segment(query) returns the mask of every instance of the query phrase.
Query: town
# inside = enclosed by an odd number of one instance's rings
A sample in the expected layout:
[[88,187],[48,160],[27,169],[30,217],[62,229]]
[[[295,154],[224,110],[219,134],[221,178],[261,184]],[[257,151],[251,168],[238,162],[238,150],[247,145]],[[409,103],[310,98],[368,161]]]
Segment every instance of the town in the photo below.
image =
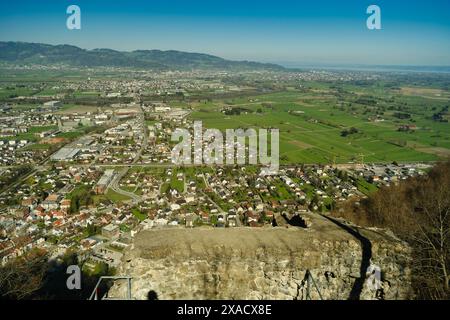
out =
[[[0,299],[16,313],[34,308],[17,308],[17,301],[81,300],[146,300],[144,315],[162,314],[169,318],[257,315],[304,314],[305,300],[352,300],[352,310],[363,300],[450,300],[450,1],[410,1],[407,6],[399,1],[251,1],[117,1],[106,3],[98,1],[0,1],[0,262]],[[114,302],[101,309],[102,318],[108,310],[117,315]],[[346,315],[362,316],[346,308]],[[338,308],[318,308],[336,313]],[[131,312],[118,304],[117,311]]]
[[[194,129],[193,109],[180,102],[168,100],[146,101],[141,94],[148,82],[139,80],[129,83],[91,81],[76,84],[68,83],[47,89],[30,88],[53,92],[69,90],[68,94],[50,94],[42,96],[9,96],[9,102],[2,106],[0,189],[0,241],[2,265],[38,247],[48,252],[56,259],[70,249],[79,253],[93,269],[100,263],[115,269],[119,264],[124,250],[130,245],[135,234],[141,230],[156,228],[271,228],[275,226],[308,226],[308,219],[301,214],[334,210],[341,203],[354,198],[355,203],[383,185],[389,185],[408,178],[425,174],[431,165],[424,162],[382,163],[365,163],[357,159],[351,163],[296,164],[282,163],[277,175],[263,175],[264,166],[253,163],[210,166],[205,164],[178,166],[171,162],[172,134],[178,127],[188,132]],[[166,80],[149,82],[163,90],[155,93],[164,95],[191,90],[195,82]],[[82,106],[70,103],[71,92],[83,90],[87,96],[97,99],[110,99],[114,102],[91,107],[82,96]],[[234,92],[236,88],[213,82],[207,85],[198,83],[194,89],[201,91],[213,87]],[[240,145],[231,146],[251,152],[245,141]],[[257,99],[247,98],[247,104],[260,104]],[[123,96],[132,97],[125,101],[116,101]],[[89,92],[103,92],[98,95]]]

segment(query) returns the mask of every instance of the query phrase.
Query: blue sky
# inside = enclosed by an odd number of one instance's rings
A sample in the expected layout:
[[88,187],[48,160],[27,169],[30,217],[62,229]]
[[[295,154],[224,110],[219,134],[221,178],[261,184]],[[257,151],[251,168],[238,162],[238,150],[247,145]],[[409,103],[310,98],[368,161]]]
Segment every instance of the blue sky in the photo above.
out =
[[[293,65],[312,64],[366,64],[411,65],[450,65],[450,0],[370,0],[316,0],[312,1],[262,0],[208,0],[116,0],[112,1],[92,0],[16,0],[12,2],[0,1],[0,40],[39,42],[54,44],[71,44],[86,48],[110,48],[118,50],[152,49],[193,51],[214,54],[228,59],[266,61]],[[82,29],[69,31],[66,27],[66,8],[72,4],[80,5],[82,15]],[[367,30],[366,25],[366,8],[371,4],[380,5],[382,17],[382,30]]]

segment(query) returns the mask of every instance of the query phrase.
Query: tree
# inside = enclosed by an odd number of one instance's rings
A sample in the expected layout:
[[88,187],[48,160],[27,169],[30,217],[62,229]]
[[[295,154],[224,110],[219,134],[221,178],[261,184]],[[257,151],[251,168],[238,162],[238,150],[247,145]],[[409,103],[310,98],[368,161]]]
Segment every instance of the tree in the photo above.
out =
[[360,225],[381,227],[388,228],[412,246],[413,270],[413,285],[419,298],[428,299],[450,299],[450,161],[436,165],[425,177],[411,178],[398,184],[380,188],[378,192],[371,194],[367,200],[362,201],[359,207],[346,205],[334,213],[349,219]]
[[99,229],[98,227],[94,225],[89,223],[86,228],[86,231],[88,235],[88,237],[95,235],[99,233]]
[[450,271],[450,164],[438,166],[431,171],[429,177],[421,187],[417,188],[415,194],[412,198],[415,209],[414,221],[415,229],[411,235],[411,239],[414,243],[417,250],[416,268],[418,272],[418,276],[421,281],[425,282],[423,287],[434,297],[444,297],[449,295]]
[[317,206],[319,207],[319,202],[320,200],[317,194],[314,194],[313,198],[311,199],[310,206],[309,206],[312,211],[316,205]]
[[339,179],[340,179],[344,181],[348,181],[348,176],[347,172],[343,170],[339,170],[337,175]]
[[0,296],[4,299],[13,299],[17,300],[24,299],[30,296],[42,287],[45,274],[47,270],[47,261],[48,257],[40,251],[35,250],[26,255],[9,262],[5,265],[0,267]]
[[71,200],[69,211],[71,214],[80,212],[79,211],[80,201],[78,196],[73,196]]

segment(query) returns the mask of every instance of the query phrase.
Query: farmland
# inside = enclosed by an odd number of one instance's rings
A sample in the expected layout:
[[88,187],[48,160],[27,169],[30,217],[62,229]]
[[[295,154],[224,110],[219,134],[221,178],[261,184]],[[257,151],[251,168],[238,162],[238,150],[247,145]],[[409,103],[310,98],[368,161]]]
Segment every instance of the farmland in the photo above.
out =
[[[450,157],[449,103],[450,92],[447,75],[419,74],[403,75],[386,73],[373,80],[361,80],[341,81],[331,77],[318,80],[299,80],[288,74],[281,75],[288,80],[278,81],[279,74],[271,75],[264,81],[253,75],[223,79],[217,75],[192,79],[183,79],[189,89],[181,94],[156,94],[156,89],[144,85],[142,81],[136,82],[142,103],[149,105],[155,102],[166,103],[172,108],[181,108],[190,111],[189,120],[202,120],[203,127],[221,129],[276,128],[280,130],[280,160],[282,164],[310,164],[374,162],[378,163],[435,161]],[[69,116],[76,114],[95,113],[99,109],[112,112],[115,104],[133,102],[132,95],[107,96],[118,89],[120,74],[126,79],[141,76],[133,72],[101,71],[94,73],[84,70],[27,72],[7,70],[0,78],[0,100],[14,105],[11,113],[16,114],[36,108],[44,101],[62,98],[62,107],[53,113],[58,116]],[[72,132],[58,134],[58,137],[75,139],[83,134],[81,127]],[[33,141],[37,140],[35,135],[29,132],[19,136]],[[227,90],[212,90],[209,86],[215,87],[218,82]],[[153,125],[158,121],[148,116],[147,125]],[[196,80],[198,84],[195,90],[189,88]],[[361,73],[353,78],[362,79]],[[27,99],[19,99],[23,95]]]
[[[447,156],[450,149],[450,128],[448,122],[433,121],[433,114],[449,105],[448,91],[422,88],[398,90],[389,88],[383,88],[382,84],[377,83],[369,87],[362,87],[355,85],[340,86],[325,84],[313,84],[300,89],[235,99],[207,101],[193,105],[192,119],[203,121],[203,127],[223,129],[229,128],[278,128],[280,132],[280,157],[282,163],[319,163],[381,162],[434,161]],[[239,114],[227,114],[223,112],[224,107],[240,109]],[[343,136],[342,132],[354,127],[358,133]],[[398,114],[409,114],[404,120]],[[404,127],[409,129],[400,130]]]

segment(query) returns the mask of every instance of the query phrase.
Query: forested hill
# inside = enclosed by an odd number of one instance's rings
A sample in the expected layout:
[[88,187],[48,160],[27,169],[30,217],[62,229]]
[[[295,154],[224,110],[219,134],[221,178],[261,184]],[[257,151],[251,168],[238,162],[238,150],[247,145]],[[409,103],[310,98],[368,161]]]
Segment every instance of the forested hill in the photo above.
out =
[[155,50],[138,50],[130,52],[117,51],[109,49],[98,49],[88,50],[70,45],[52,45],[36,43],[16,42],[0,42],[0,61],[17,64],[61,65],[65,65],[79,67],[124,67],[163,70],[179,70],[202,69],[225,70],[283,70],[284,68],[278,65],[246,61],[232,61],[211,55],[199,53],[191,53],[171,50],[167,51]]

